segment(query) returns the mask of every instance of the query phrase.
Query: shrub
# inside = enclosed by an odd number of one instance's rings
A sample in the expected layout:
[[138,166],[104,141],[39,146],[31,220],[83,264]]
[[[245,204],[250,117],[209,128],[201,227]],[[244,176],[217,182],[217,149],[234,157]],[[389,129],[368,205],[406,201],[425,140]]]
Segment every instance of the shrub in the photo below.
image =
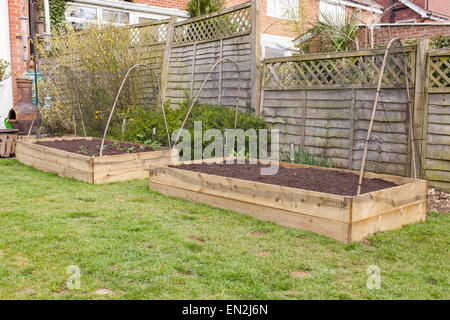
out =
[[8,62],[2,59],[0,59],[0,83],[4,80],[8,78],[10,75],[7,70],[8,70],[9,64]]
[[[42,115],[42,133],[47,134],[54,136],[61,136],[67,134],[73,133],[73,123],[71,120],[72,111],[67,105],[56,102],[51,108],[45,107],[41,107],[40,111]],[[81,133],[82,128],[78,128],[78,132]]]
[[39,91],[40,110],[42,117],[42,126],[41,124],[42,133],[54,136],[60,136],[74,132],[73,121],[73,117],[74,111],[72,106],[67,103],[61,103],[61,100],[57,99],[52,99],[52,107],[45,107],[43,103],[46,94],[48,94],[52,97],[56,97],[58,96],[56,87],[51,83],[46,83],[40,79],[38,82]]
[[446,48],[450,47],[450,37],[448,36],[438,35],[438,36],[434,38],[430,41],[430,45],[432,48],[436,48],[438,49],[442,48]]
[[[117,123],[111,127],[110,133],[112,138],[127,141],[142,143],[149,140],[155,141],[165,146],[168,146],[167,136],[162,113],[161,107],[154,107],[149,111],[142,107],[130,107],[127,117],[127,125],[124,135],[121,134],[121,126]],[[193,138],[194,126],[194,121],[201,121],[203,134],[207,129],[234,129],[235,110],[224,106],[216,106],[205,104],[196,103],[186,123],[185,127],[191,134]],[[170,136],[176,129],[180,128],[191,102],[187,99],[178,105],[178,108],[171,108],[166,104],[165,110]],[[252,128],[256,130],[267,128],[265,121],[262,118],[256,117],[250,112],[239,111],[238,115],[237,128],[245,130]],[[203,141],[203,148],[208,145],[211,141]],[[153,138],[153,127],[156,127],[156,134]]]
[[[109,25],[88,25],[81,31],[77,31],[68,26],[51,40],[50,51],[45,51],[42,43],[37,42],[37,49],[42,57],[40,61],[47,61],[48,67],[42,65],[42,72],[50,72],[49,68],[62,67],[54,69],[48,81],[59,90],[56,95],[51,95],[54,101],[63,104],[67,104],[69,109],[76,103],[80,103],[87,131],[94,136],[102,136],[110,111],[121,83],[126,72],[133,66],[144,61],[152,66],[154,51],[147,49],[143,50],[142,46],[150,41],[155,31],[150,28],[143,28],[139,30],[139,36],[135,37],[132,28]],[[114,116],[114,121],[120,118],[122,113],[126,113],[127,105],[151,105],[156,103],[157,89],[155,77],[147,68],[139,67],[132,71],[120,95]],[[77,120],[77,125],[81,128],[81,123]],[[72,113],[67,115],[71,119]]]

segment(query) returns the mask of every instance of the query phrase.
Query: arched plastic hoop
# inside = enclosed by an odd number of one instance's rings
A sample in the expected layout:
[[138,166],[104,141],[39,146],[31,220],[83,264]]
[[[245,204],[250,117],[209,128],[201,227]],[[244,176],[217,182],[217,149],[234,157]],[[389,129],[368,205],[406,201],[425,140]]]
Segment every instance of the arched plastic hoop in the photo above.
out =
[[[145,67],[149,69],[153,74],[156,80],[158,88],[158,92],[161,97],[161,90],[158,76],[157,75],[153,68],[146,64],[137,64],[133,66],[127,71],[127,72],[120,86],[117,94],[111,111],[106,125],[101,144],[99,156],[101,157],[102,155],[104,143],[109,126],[119,97],[123,87],[129,75],[132,70],[138,67]],[[161,106],[163,114],[168,140],[169,146],[170,148],[170,137],[167,123],[163,101],[161,101]]]
[[412,115],[410,94],[408,74],[407,64],[406,59],[406,55],[402,44],[399,38],[395,38],[391,40],[386,48],[380,73],[377,90],[371,117],[370,124],[368,129],[367,136],[365,143],[358,184],[357,195],[359,195],[361,191],[362,180],[363,178],[369,141],[375,116],[376,111],[380,93],[381,89],[382,81],[386,64],[388,54],[391,46],[394,42],[398,42],[402,51],[403,58],[404,62],[404,70],[406,86],[408,102],[407,103],[409,115],[409,123],[410,139],[412,151],[412,161],[414,174],[414,178],[417,179],[415,156],[414,134],[413,130],[412,119]]
[[[78,88],[75,83],[73,73],[71,69],[67,66],[66,65],[58,64],[50,71],[45,81],[44,86],[46,89],[48,81],[51,79],[51,76],[56,70],[60,68],[68,70],[70,74],[73,85],[79,97],[79,92]],[[80,104],[79,103],[77,99],[78,112],[79,111],[85,137],[87,136],[83,117]],[[28,133],[28,137],[31,133],[31,131],[34,124],[35,119],[37,115],[38,106],[36,106],[33,116],[32,122],[29,129]]]
[[183,129],[196,101],[197,101],[199,96],[205,85],[212,73],[218,65],[224,61],[228,61],[234,64],[237,70],[239,76],[238,81],[238,93],[236,105],[235,110],[235,119],[234,124],[233,141],[232,150],[234,151],[235,142],[235,138],[237,127],[237,120],[239,104],[240,100],[241,78],[241,74],[240,69],[237,63],[233,60],[229,58],[224,58],[217,60],[204,80],[201,86],[197,92],[194,98],[191,102],[191,104],[176,137],[173,144],[172,149],[174,148],[178,141],[180,137],[182,130]]

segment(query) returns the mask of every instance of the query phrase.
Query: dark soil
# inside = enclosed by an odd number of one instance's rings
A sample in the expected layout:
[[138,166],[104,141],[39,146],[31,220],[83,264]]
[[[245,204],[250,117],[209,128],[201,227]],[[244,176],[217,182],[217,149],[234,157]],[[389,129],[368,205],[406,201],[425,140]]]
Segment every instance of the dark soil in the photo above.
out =
[[433,189],[435,188],[430,188],[428,191],[428,211],[441,212],[446,213],[450,213],[450,194],[440,191]]
[[[101,143],[101,139],[94,139],[90,140],[84,139],[78,139],[74,140],[39,141],[35,143],[37,144],[57,149],[75,153],[84,155],[89,156],[99,156],[100,149]],[[130,153],[138,153],[143,152],[154,151],[154,149],[149,146],[126,142],[115,142],[112,140],[105,140],[104,146],[103,155],[116,155]]]
[[[289,187],[346,196],[352,196],[356,195],[359,176],[352,173],[344,173],[332,170],[325,170],[310,168],[303,168],[289,169],[280,166],[277,175],[260,175],[262,165],[258,164],[246,164],[195,164],[175,166],[171,167],[209,174],[246,180]],[[391,182],[380,179],[363,179],[361,194],[388,188],[398,186]]]

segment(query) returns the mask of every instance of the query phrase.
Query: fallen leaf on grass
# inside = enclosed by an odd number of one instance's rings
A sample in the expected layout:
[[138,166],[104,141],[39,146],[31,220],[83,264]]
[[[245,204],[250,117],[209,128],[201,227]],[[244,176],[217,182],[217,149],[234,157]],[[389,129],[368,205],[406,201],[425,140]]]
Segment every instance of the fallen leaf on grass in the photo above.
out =
[[107,289],[101,288],[103,289],[99,289],[95,291],[95,294],[100,295],[114,295],[114,292],[112,290],[108,289]]
[[191,241],[200,242],[198,243],[203,243],[206,242],[202,239],[195,236],[191,236],[187,238]]
[[266,257],[270,256],[270,253],[268,252],[260,252],[256,254],[262,257]]

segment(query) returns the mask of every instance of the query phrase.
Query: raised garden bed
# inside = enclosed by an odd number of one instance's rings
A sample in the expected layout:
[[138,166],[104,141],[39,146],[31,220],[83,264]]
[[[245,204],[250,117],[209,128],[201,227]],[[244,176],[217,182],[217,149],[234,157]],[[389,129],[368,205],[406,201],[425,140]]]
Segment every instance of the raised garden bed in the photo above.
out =
[[279,174],[272,176],[260,176],[258,165],[249,165],[229,164],[225,165],[205,164],[209,160],[203,160],[203,164],[194,164],[189,162],[179,163],[166,167],[150,165],[149,189],[171,196],[175,196],[252,216],[260,219],[272,221],[281,225],[310,231],[342,241],[349,242],[362,240],[366,235],[399,228],[403,225],[426,221],[427,181],[387,175],[368,173],[363,181],[363,194],[356,196],[358,172],[347,170],[316,167],[280,162]]
[[149,177],[149,164],[155,164],[162,166],[167,165],[170,161],[171,151],[166,149],[155,150],[148,146],[123,142],[105,141],[106,146],[103,151],[103,156],[99,158],[101,139],[88,137],[89,138],[62,137],[64,138],[26,139],[18,140],[16,148],[16,159],[25,164],[46,172],[56,173],[60,176],[96,184],[135,179],[144,179]]

